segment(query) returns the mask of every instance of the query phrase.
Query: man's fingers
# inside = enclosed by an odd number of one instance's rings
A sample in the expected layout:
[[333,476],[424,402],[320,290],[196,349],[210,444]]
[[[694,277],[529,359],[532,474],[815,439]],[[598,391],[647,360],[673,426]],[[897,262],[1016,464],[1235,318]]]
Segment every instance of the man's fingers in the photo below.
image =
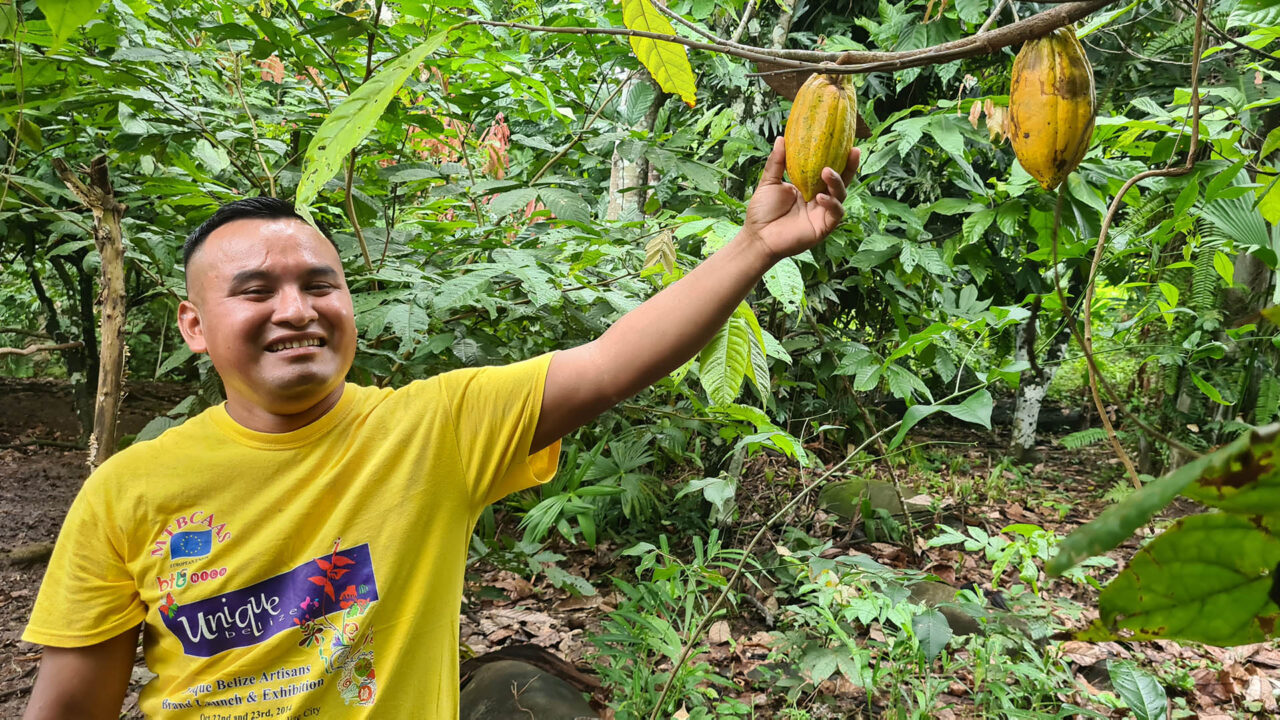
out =
[[759,186],[778,184],[782,182],[785,165],[785,145],[783,136],[779,136],[775,141],[771,152],[767,160]]
[[839,203],[843,203],[846,196],[846,187],[845,182],[832,168],[824,168],[823,175],[823,180],[827,187],[827,193]]
[[841,178],[845,186],[848,186],[852,181],[857,171],[860,161],[861,152],[859,148],[851,148],[845,171],[841,174]]

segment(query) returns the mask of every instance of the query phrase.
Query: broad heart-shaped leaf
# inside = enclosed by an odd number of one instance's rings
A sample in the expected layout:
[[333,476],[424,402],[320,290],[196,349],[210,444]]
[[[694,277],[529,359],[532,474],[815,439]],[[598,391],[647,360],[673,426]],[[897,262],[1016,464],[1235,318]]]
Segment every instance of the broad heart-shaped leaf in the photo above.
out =
[[[640,37],[630,37],[630,44],[637,57],[646,67],[654,79],[665,92],[676,94],[692,108],[696,103],[696,81],[684,46],[675,43]],[[647,0],[622,0],[624,24],[628,29],[675,36],[675,31],[670,22]]]
[[1226,463],[1214,467],[1202,474],[1183,493],[1196,501],[1228,512],[1249,515],[1280,515],[1280,429],[1280,425],[1271,425],[1254,431],[1249,435],[1250,443],[1239,453],[1230,457]]
[[889,444],[889,449],[894,449],[900,445],[911,428],[921,420],[939,411],[945,412],[962,421],[978,424],[990,430],[990,419],[993,403],[992,397],[986,389],[982,389],[972,394],[961,403],[956,405],[917,405],[909,407],[902,420],[897,433]]
[[940,611],[933,609],[912,618],[912,628],[919,642],[920,649],[929,660],[936,658],[946,646],[952,636],[953,632],[945,617]]
[[54,42],[49,50],[56,52],[70,35],[90,20],[102,4],[102,0],[38,0],[37,5],[44,15],[54,36]]
[[[1280,440],[1280,425],[1271,425],[1244,435],[1218,451],[1201,457],[1150,483],[1105,511],[1090,523],[1076,530],[1059,544],[1057,554],[1046,563],[1045,571],[1051,577],[1060,575],[1088,557],[1099,555],[1119,545],[1194,482],[1202,478],[1209,478],[1191,497],[1226,509],[1237,507],[1234,503],[1241,494],[1250,503],[1260,503],[1269,491],[1263,489],[1278,481],[1273,470],[1264,474],[1263,467],[1274,467],[1273,457]],[[1246,512],[1261,513],[1262,504],[1255,508],[1248,504]]]
[[449,31],[445,30],[438,33],[389,64],[349,95],[323,122],[305,152],[304,166],[295,197],[295,207],[299,213],[310,220],[309,207],[322,186],[335,175],[343,158],[363,140],[375,126],[382,113],[411,73],[419,66],[423,59],[442,44]]
[[1245,517],[1222,513],[1187,516],[1143,548],[1099,596],[1100,624],[1117,638],[1137,640],[1168,638],[1224,646],[1261,642],[1275,635],[1280,609],[1272,598],[1276,570],[1280,562],[1280,540]]
[[1112,659],[1108,661],[1108,670],[1113,687],[1132,712],[1137,720],[1164,720],[1167,715],[1167,696],[1158,679],[1150,673],[1140,668],[1133,661]]
[[716,405],[726,405],[733,402],[740,393],[743,381],[751,369],[751,357],[750,344],[753,340],[750,322],[742,311],[751,312],[743,301],[699,355],[699,375],[702,384],[712,403]]

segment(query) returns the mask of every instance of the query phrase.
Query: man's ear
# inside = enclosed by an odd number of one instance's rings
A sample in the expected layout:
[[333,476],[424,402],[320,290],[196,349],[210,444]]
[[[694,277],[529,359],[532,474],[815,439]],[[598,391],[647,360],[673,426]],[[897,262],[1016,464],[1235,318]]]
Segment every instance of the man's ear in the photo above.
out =
[[194,304],[188,300],[182,300],[178,308],[177,319],[179,330],[189,349],[194,353],[199,354],[206,353],[208,349],[207,341],[204,336],[200,313]]

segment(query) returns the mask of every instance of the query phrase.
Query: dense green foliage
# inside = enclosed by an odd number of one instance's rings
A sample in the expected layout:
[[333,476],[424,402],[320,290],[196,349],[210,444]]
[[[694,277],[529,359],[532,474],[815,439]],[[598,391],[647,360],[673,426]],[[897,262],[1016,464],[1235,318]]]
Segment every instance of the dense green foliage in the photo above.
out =
[[[66,374],[80,389],[85,413],[97,373],[94,310],[97,263],[88,216],[53,173],[53,157],[79,167],[105,153],[126,215],[130,378],[199,381],[200,393],[143,432],[148,436],[219,398],[209,364],[185,351],[172,327],[182,288],[181,239],[221,203],[250,194],[295,197],[335,233],[354,292],[360,340],[353,380],[392,386],[462,365],[509,362],[585,342],[731,238],[788,107],[736,57],[693,51],[697,104],[661,92],[624,38],[531,31],[467,21],[506,21],[565,28],[622,27],[629,3],[454,0],[18,1],[0,6],[0,157],[6,170],[0,197],[0,346],[81,340],[85,347],[60,354],[0,358],[5,374]],[[523,519],[523,541],[495,539],[492,514],[479,528],[478,554],[546,574],[556,585],[594,593],[541,544],[555,533],[574,543],[654,541],[660,521],[701,537],[739,516],[735,493],[744,462],[769,449],[811,468],[900,419],[905,427],[935,412],[989,426],[993,404],[1039,374],[1038,359],[1067,323],[1075,324],[1106,205],[1127,178],[1147,168],[1181,164],[1187,151],[1194,8],[1176,0],[1111,5],[1078,28],[1096,73],[1100,110],[1092,148],[1064,186],[1062,224],[1054,231],[1054,201],[1018,165],[997,131],[1015,48],[929,67],[857,76],[860,109],[871,132],[843,224],[820,248],[777,266],[697,360],[571,439],[563,472],[550,487],[507,501]],[[1262,0],[1210,2],[1212,26],[1200,70],[1200,152],[1191,174],[1142,182],[1125,197],[1102,261],[1094,313],[1100,364],[1120,394],[1111,400],[1184,445],[1204,449],[1280,416],[1277,328],[1259,313],[1280,296],[1276,273],[1280,244],[1280,66],[1274,56],[1280,9]],[[868,570],[823,565],[820,542],[809,537],[780,579],[795,610],[790,635],[813,678],[837,673],[877,684],[904,657],[928,664],[947,646],[932,615],[889,601],[863,608],[815,583],[824,570],[840,578]],[[640,548],[636,583],[618,578],[624,604],[601,646],[625,649],[606,678],[636,699],[618,717],[639,717],[665,678],[633,671],[650,659],[678,659],[681,638],[710,606],[678,606],[724,585],[726,564],[742,558],[711,536],[687,565],[651,544]],[[761,6],[739,39],[765,48],[780,34],[789,48],[913,50],[974,34],[998,4],[992,0],[851,0]],[[1067,674],[1026,643],[1035,671],[1015,667],[983,707],[1043,707]],[[747,3],[682,0],[671,10],[718,36],[731,36]],[[708,667],[689,664],[675,691],[691,709],[728,717],[745,711],[712,708],[718,679]],[[835,653],[830,638],[872,618],[906,629],[875,651]],[[1123,440],[1150,474],[1187,458],[1124,421]],[[1050,397],[1083,408],[1088,388],[1082,359],[1058,374]],[[858,581],[894,598],[902,579],[874,572]],[[927,709],[939,686],[908,698],[900,706]],[[1034,349],[1026,360],[1015,359],[1018,333],[1028,332]]]

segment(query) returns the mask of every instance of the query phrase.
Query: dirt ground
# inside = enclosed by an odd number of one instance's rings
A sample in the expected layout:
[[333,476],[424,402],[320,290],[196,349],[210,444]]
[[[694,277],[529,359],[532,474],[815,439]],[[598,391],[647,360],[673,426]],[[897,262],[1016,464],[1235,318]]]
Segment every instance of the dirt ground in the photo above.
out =
[[[0,719],[21,717],[42,651],[19,640],[45,570],[45,560],[15,565],[11,551],[54,542],[65,514],[88,471],[85,449],[77,447],[77,425],[68,384],[57,381],[0,378],[0,545],[0,579],[0,715]],[[606,575],[617,570],[616,548],[603,543],[593,551],[577,547],[551,547],[566,556],[562,567],[591,581],[603,594],[581,597],[552,587],[546,578],[502,570],[485,562],[469,569],[466,603],[461,619],[461,640],[471,653],[480,654],[518,643],[536,644],[578,664],[592,650],[585,637],[617,603]],[[1276,692],[1280,689],[1280,652],[1274,642],[1232,649],[1190,647],[1159,640],[1154,643],[1061,643],[1056,650],[1070,662],[1079,684],[1076,692],[1097,693],[1092,683],[1105,683],[1105,662],[1111,657],[1132,658],[1149,667],[1176,663],[1186,668],[1192,687],[1183,694],[1199,718],[1250,717],[1251,708],[1266,708],[1262,717],[1274,717]],[[1048,440],[1041,448],[1045,462],[1027,470],[1034,479],[1033,490],[1000,497],[985,504],[951,509],[964,524],[984,526],[993,533],[1009,523],[1031,523],[1064,534],[1097,514],[1106,502],[1101,496],[1120,473],[1103,446],[1070,451]],[[740,700],[759,699],[765,709],[770,701],[748,674],[768,656],[771,643],[765,620],[749,611],[711,628],[710,660],[741,689]],[[929,490],[942,497],[974,477],[986,477],[999,465],[1003,445],[986,433],[934,427],[939,439],[969,443],[946,460],[922,456],[895,470],[905,483],[913,484],[912,469],[932,463]],[[910,563],[900,547],[850,535],[836,540],[832,553],[868,554],[884,564],[929,570],[953,585],[969,582],[991,587],[991,569],[949,548],[927,548],[919,542],[920,558]],[[121,417],[122,434],[134,433],[189,394],[181,385],[147,384],[129,387]],[[763,456],[757,461],[778,466],[746,468],[738,496],[744,499],[743,517],[748,520],[770,509],[751,505],[753,499],[777,495],[764,478],[787,472],[785,465]],[[1096,607],[1096,592],[1076,586],[1065,593],[1084,607]],[[123,717],[133,717],[142,664],[140,660]],[[828,680],[818,692],[838,697],[852,691]],[[499,532],[515,536],[514,521],[499,514]],[[1198,511],[1188,503],[1176,503],[1167,512],[1175,515]],[[965,706],[963,683],[955,683],[954,708]],[[1132,540],[1113,555],[1119,560],[1132,553],[1137,544]],[[940,718],[972,717],[943,709]],[[821,455],[839,455],[838,449],[812,448]],[[753,603],[763,609],[770,599],[762,595]],[[876,470],[887,480],[887,468]],[[1120,709],[1112,717],[1129,716]]]

